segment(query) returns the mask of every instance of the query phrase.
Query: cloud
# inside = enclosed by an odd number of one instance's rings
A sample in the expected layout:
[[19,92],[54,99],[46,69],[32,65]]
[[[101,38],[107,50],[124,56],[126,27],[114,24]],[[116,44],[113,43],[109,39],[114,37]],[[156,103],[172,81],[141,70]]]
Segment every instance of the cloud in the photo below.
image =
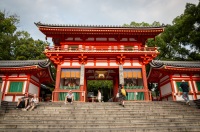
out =
[[161,23],[171,24],[173,19],[178,16],[182,14],[185,8],[186,3],[188,2],[196,4],[200,1],[196,0],[122,0],[62,0],[0,0],[0,10],[4,10],[4,9],[12,14],[17,14],[20,18],[20,22],[19,29],[22,30],[28,31],[34,39],[40,39],[44,40],[45,36],[40,32],[34,24],[34,22],[39,22],[53,24],[69,24],[92,25],[122,25],[126,23],[128,24],[133,21],[138,22],[143,22],[152,23],[153,21],[157,21]]

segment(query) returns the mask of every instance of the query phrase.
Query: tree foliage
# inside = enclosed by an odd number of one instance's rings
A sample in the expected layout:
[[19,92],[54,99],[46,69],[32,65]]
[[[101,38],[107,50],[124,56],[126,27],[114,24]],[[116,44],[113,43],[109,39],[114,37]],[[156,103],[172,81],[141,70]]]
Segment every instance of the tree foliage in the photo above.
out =
[[25,31],[17,31],[17,24],[19,23],[19,19],[17,15],[9,15],[2,11],[0,11],[0,60],[25,60],[42,59],[46,58],[44,54],[41,52],[43,52],[46,45],[49,45],[49,43],[41,41],[42,40],[34,40],[32,37],[31,38],[29,33]]
[[[173,20],[172,25],[166,25],[164,29],[164,32],[157,36],[156,37],[156,41],[153,40],[155,39],[148,39],[147,41],[147,45],[150,46],[157,46],[160,53],[156,59],[161,60],[200,60],[200,55],[199,50],[200,52],[200,1],[198,5],[197,5],[189,3],[186,4],[186,8],[184,12],[184,13],[179,16],[178,16]],[[126,24],[123,25],[126,26],[161,26],[161,24],[160,23],[155,21],[151,24],[150,24],[143,22],[141,23],[131,22],[130,25]]]

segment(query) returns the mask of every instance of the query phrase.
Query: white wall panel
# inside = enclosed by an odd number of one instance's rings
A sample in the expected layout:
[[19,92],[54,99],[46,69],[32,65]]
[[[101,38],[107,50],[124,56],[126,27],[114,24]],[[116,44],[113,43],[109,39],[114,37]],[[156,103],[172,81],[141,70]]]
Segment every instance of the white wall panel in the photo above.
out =
[[4,99],[4,101],[8,101],[12,102],[13,98],[13,96],[5,96]]
[[34,80],[34,81],[39,82],[39,79],[37,77],[33,76],[30,77]]
[[32,94],[37,94],[38,96],[39,89],[38,91],[39,88],[35,85],[31,83],[30,82],[29,89],[29,93]]
[[96,66],[108,66],[108,63],[104,62],[96,62]]
[[60,66],[70,66],[70,62],[65,62]]
[[117,62],[110,62],[110,66],[117,66],[119,65],[115,63]]
[[170,83],[168,83],[166,84],[162,86],[161,85],[161,90],[162,96],[167,95],[170,93],[171,95],[171,91],[172,92]]
[[74,62],[73,61],[72,66],[80,66],[79,62]]
[[94,66],[94,62],[87,62],[88,63],[84,65],[86,66]]
[[5,81],[3,81],[2,84],[1,88],[1,92],[3,92],[4,84],[5,86]]
[[168,74],[167,76],[165,76],[159,80],[161,81],[159,82],[162,82],[167,79],[169,78]]

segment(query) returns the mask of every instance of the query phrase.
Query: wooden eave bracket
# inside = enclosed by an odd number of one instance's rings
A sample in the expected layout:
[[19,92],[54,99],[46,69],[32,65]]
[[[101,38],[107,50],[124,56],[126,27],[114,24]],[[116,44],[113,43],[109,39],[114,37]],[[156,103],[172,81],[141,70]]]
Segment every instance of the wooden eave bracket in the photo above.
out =
[[64,63],[63,56],[59,56],[58,54],[55,56],[51,56],[49,57],[51,61],[54,61],[52,62],[58,65],[59,64],[63,64]]
[[80,56],[78,56],[79,60],[79,64],[87,64],[87,56],[84,56],[83,54]]
[[141,60],[139,62],[140,64],[145,65],[149,63],[153,58],[154,57],[146,55],[144,56],[140,56],[139,60]]
[[122,56],[124,55],[122,53],[121,56],[117,56],[117,58],[116,63],[122,65],[124,64],[126,56]]

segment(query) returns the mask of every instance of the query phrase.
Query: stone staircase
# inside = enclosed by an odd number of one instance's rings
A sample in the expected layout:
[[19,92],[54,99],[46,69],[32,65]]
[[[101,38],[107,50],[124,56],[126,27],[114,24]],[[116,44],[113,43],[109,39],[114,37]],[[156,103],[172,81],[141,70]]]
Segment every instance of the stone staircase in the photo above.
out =
[[117,131],[130,132],[128,131],[139,132],[200,132],[200,110],[196,108],[193,103],[191,107],[186,105],[182,102],[158,101],[156,102],[126,102],[125,108],[119,105],[115,102],[111,103],[80,103],[76,102],[73,104],[64,104],[63,102],[55,103],[47,102],[49,103],[40,102],[40,105],[33,111],[23,111],[14,109],[16,103],[8,102],[8,107],[5,114],[4,106],[0,110],[0,131],[17,131],[21,132],[40,131],[47,131],[51,132],[56,131],[84,132]]

